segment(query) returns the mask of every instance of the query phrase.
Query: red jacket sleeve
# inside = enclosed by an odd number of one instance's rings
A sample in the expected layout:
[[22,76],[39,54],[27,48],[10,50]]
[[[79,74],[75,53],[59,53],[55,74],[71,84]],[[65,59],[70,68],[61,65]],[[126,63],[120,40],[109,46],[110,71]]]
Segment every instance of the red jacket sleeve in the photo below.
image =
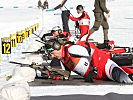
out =
[[71,20],[76,22],[77,21],[81,20],[81,18],[77,18],[70,16],[69,15],[69,19],[71,19]]
[[65,36],[66,36],[68,32],[62,32],[61,34]]
[[98,67],[99,63],[99,59],[98,50],[97,48],[93,43],[89,42],[90,46],[90,48],[92,48],[94,50],[92,56],[92,66],[94,66]]
[[98,52],[97,50],[94,50],[94,52],[92,56],[92,66],[94,66],[98,67],[99,63],[99,59]]

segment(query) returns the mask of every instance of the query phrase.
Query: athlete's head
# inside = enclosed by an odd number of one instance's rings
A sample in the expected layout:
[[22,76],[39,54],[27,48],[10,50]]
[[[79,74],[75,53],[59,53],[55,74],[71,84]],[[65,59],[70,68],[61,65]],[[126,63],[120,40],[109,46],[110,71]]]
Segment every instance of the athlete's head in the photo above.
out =
[[63,43],[62,40],[54,39],[52,39],[48,41],[45,46],[47,51],[52,57],[57,57],[55,58],[61,59],[62,55],[62,47]]
[[85,8],[81,5],[78,5],[76,8],[78,14],[81,13],[83,13],[84,9]]
[[57,38],[57,36],[59,36],[62,31],[60,27],[58,26],[56,26],[52,28],[51,32],[53,36],[53,38]]

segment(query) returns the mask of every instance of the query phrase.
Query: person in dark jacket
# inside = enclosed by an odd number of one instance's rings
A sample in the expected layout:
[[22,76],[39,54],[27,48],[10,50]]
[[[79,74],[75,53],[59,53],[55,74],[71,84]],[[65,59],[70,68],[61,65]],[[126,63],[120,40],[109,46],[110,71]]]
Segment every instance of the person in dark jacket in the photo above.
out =
[[106,8],[106,0],[95,0],[94,7],[96,8],[92,11],[94,12],[95,20],[94,24],[90,31],[90,35],[91,34],[98,30],[101,24],[102,28],[103,26],[104,39],[104,43],[103,43],[105,46],[105,48],[109,48],[108,45],[109,40],[108,37],[108,32],[109,26],[107,20],[107,19],[104,14],[105,12],[107,15],[107,17],[110,17],[110,13],[109,12],[111,11]]
[[48,2],[49,1],[45,0],[43,4],[43,9],[48,9],[49,7],[48,8],[49,4],[48,6]]
[[60,4],[53,8],[55,10],[60,9],[62,11],[61,15],[63,27],[63,32],[70,32],[68,24],[69,20],[68,16],[70,15],[70,12],[65,5],[68,5],[69,4],[68,1],[71,2],[68,0],[62,0],[62,2]]
[[42,6],[42,4],[41,0],[39,0],[38,3],[38,8],[39,10]]

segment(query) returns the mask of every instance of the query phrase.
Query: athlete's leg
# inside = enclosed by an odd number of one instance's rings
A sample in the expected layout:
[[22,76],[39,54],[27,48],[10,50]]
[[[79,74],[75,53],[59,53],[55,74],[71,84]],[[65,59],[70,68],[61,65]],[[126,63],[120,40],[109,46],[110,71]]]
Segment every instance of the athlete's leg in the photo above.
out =
[[80,40],[81,41],[86,41],[88,37],[88,34],[85,34],[87,35],[82,36]]
[[115,81],[122,83],[133,83],[133,80],[130,78],[128,73],[125,72],[127,71],[125,71],[114,62],[113,61],[109,59],[107,62],[107,64],[105,66],[105,71],[108,78]]
[[[88,34],[89,30],[89,26],[80,26],[80,33],[81,31],[80,39],[81,39],[83,40],[81,41],[86,41],[86,39],[89,33]],[[83,39],[82,38],[84,35],[85,37]],[[86,35],[87,36],[85,36],[85,35]]]
[[128,57],[111,57],[111,61],[112,60],[117,64],[120,66],[128,66],[133,64],[133,59]]
[[63,32],[69,32],[69,28],[68,24],[69,20],[68,16],[69,14],[69,10],[65,10],[67,11],[62,11],[61,17],[62,17],[63,30]]

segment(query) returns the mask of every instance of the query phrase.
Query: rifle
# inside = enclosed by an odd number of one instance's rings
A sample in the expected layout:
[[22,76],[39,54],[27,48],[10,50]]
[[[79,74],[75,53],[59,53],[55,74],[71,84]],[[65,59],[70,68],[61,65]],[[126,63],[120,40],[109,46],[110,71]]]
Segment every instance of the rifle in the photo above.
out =
[[[62,77],[59,79],[66,80],[64,79],[69,79],[70,72],[65,70],[63,70],[58,68],[50,67],[46,66],[48,67],[44,66],[47,64],[43,65],[45,64],[39,64],[39,65],[33,62],[32,64],[25,64],[17,62],[11,61],[9,62],[13,64],[18,64],[22,67],[27,66],[36,70],[38,70],[43,74],[47,75],[47,78],[52,78],[53,75],[57,75],[55,76],[59,75]],[[51,75],[52,75],[52,76],[51,77]]]
[[23,52],[21,53],[24,54],[41,54],[42,55],[42,59],[45,60],[51,60],[52,59],[49,55],[45,48],[45,46],[42,46],[41,48],[36,51]]
[[26,53],[37,54],[44,54],[45,51],[34,51],[30,52],[22,52],[22,54],[28,54]]

